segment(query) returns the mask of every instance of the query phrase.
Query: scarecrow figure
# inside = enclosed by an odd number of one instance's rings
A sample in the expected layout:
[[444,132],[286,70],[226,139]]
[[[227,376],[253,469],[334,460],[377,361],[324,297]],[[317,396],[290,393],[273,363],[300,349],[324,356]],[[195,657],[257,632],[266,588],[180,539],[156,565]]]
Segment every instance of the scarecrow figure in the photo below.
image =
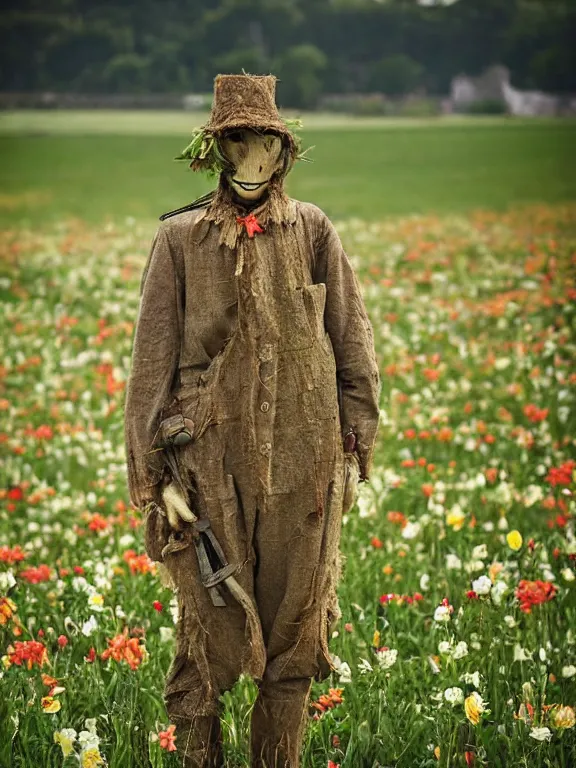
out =
[[298,766],[312,680],[324,680],[333,669],[328,648],[330,629],[340,616],[336,595],[340,569],[338,552],[342,514],[353,504],[357,481],[369,478],[378,421],[379,378],[372,331],[356,277],[332,223],[318,207],[286,197],[282,181],[299,155],[298,140],[276,111],[274,76],[219,75],[215,80],[212,115],[181,156],[195,169],[219,173],[218,190],[185,207],[162,216],[142,278],[131,368],[125,402],[125,432],[129,490],[132,503],[145,513],[145,550],[159,565],[161,576],[175,591],[178,600],[177,647],[163,690],[167,711],[176,726],[177,746],[186,766],[222,766],[219,696],[247,672],[260,689],[252,715],[252,766]]

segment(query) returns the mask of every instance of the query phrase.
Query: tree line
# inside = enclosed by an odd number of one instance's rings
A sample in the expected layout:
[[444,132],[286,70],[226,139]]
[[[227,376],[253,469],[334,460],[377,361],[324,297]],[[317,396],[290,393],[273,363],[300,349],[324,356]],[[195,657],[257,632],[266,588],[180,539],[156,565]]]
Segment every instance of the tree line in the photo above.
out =
[[476,75],[495,62],[509,67],[515,87],[544,90],[556,94],[576,93],[576,2],[572,0],[460,0],[446,4],[438,0],[201,0],[5,0],[0,18],[0,91],[22,92],[147,93],[210,93],[213,79],[218,72],[274,73],[279,77],[278,100],[281,105],[313,109],[321,94],[382,93],[392,96],[413,92],[436,95],[447,94],[452,77],[460,73]]

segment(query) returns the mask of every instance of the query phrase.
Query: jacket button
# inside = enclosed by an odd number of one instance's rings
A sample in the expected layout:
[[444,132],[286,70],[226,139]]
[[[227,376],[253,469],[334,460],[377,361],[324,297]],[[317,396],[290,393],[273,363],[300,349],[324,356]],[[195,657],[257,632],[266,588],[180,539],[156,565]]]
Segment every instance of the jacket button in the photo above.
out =
[[261,443],[260,450],[261,454],[265,456],[270,456],[271,452],[272,446],[270,442],[266,442],[262,444]]
[[269,402],[265,401],[260,405],[260,410],[265,413],[269,411],[270,406]]

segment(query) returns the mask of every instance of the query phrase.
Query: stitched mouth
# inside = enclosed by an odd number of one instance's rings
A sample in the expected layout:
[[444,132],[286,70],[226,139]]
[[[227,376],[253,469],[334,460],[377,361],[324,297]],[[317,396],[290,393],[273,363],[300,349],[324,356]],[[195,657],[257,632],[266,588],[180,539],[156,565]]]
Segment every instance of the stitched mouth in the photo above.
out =
[[235,179],[232,181],[243,189],[247,191],[253,191],[259,188],[264,185],[266,181],[258,183],[253,183],[240,181]]

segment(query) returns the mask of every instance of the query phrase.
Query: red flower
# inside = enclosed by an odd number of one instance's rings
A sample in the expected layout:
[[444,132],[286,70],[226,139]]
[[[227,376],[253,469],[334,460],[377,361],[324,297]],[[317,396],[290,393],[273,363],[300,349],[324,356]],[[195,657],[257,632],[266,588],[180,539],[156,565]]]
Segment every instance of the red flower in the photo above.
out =
[[160,612],[163,610],[163,606],[161,602],[157,601],[154,601],[153,606],[156,611]]
[[23,571],[21,571],[19,575],[29,583],[36,584],[50,580],[51,576],[51,570],[49,566],[45,564],[42,564],[37,567],[31,567]]
[[36,429],[34,433],[38,439],[51,439],[53,436],[53,432],[51,428],[47,425],[42,425]]
[[128,664],[133,671],[137,668],[144,659],[145,647],[140,645],[138,637],[128,638],[126,627],[124,632],[115,636],[114,638],[108,640],[109,648],[102,652],[101,657],[104,661],[111,657],[117,662],[124,661]]
[[570,485],[572,478],[571,476],[573,471],[576,466],[576,461],[572,460],[568,460],[559,467],[551,467],[545,479],[548,482],[553,486],[560,485],[566,486]]
[[170,725],[166,731],[159,731],[158,736],[159,740],[161,749],[163,749],[171,752],[176,750],[175,741],[176,737],[174,733],[176,725]]
[[545,420],[549,412],[549,409],[539,409],[536,405],[532,404],[528,404],[524,406],[523,411],[530,421],[536,423]]
[[30,641],[15,641],[14,645],[8,646],[8,658],[11,663],[20,666],[25,662],[28,670],[32,669],[33,665],[36,664],[41,667],[48,662],[47,650],[43,643],[32,640]]
[[62,648],[66,647],[69,641],[67,637],[64,635],[60,635],[57,641],[59,646]]
[[7,498],[14,501],[18,501],[23,499],[23,490],[18,486],[16,486],[7,491]]
[[144,574],[150,572],[154,572],[155,568],[153,561],[145,553],[138,555],[136,554],[135,550],[131,549],[125,552],[123,556],[124,561],[128,563],[132,574],[140,573]]
[[338,705],[342,703],[343,699],[343,689],[341,688],[334,689],[330,687],[328,694],[322,694],[317,701],[311,703],[312,707],[322,714]]
[[84,657],[85,661],[89,663],[91,663],[95,661],[96,657],[96,651],[94,647],[91,647],[87,656]]
[[515,594],[520,602],[520,609],[526,613],[531,613],[532,606],[544,603],[553,599],[557,591],[556,586],[552,583],[539,580],[531,581],[525,580],[521,580],[516,590]]
[[26,553],[21,549],[20,545],[16,545],[15,547],[11,548],[5,546],[0,548],[0,561],[8,563],[10,565],[23,560],[27,557]]
[[378,537],[374,536],[373,538],[372,536],[371,542],[370,542],[373,547],[379,549],[383,546],[382,542]]

